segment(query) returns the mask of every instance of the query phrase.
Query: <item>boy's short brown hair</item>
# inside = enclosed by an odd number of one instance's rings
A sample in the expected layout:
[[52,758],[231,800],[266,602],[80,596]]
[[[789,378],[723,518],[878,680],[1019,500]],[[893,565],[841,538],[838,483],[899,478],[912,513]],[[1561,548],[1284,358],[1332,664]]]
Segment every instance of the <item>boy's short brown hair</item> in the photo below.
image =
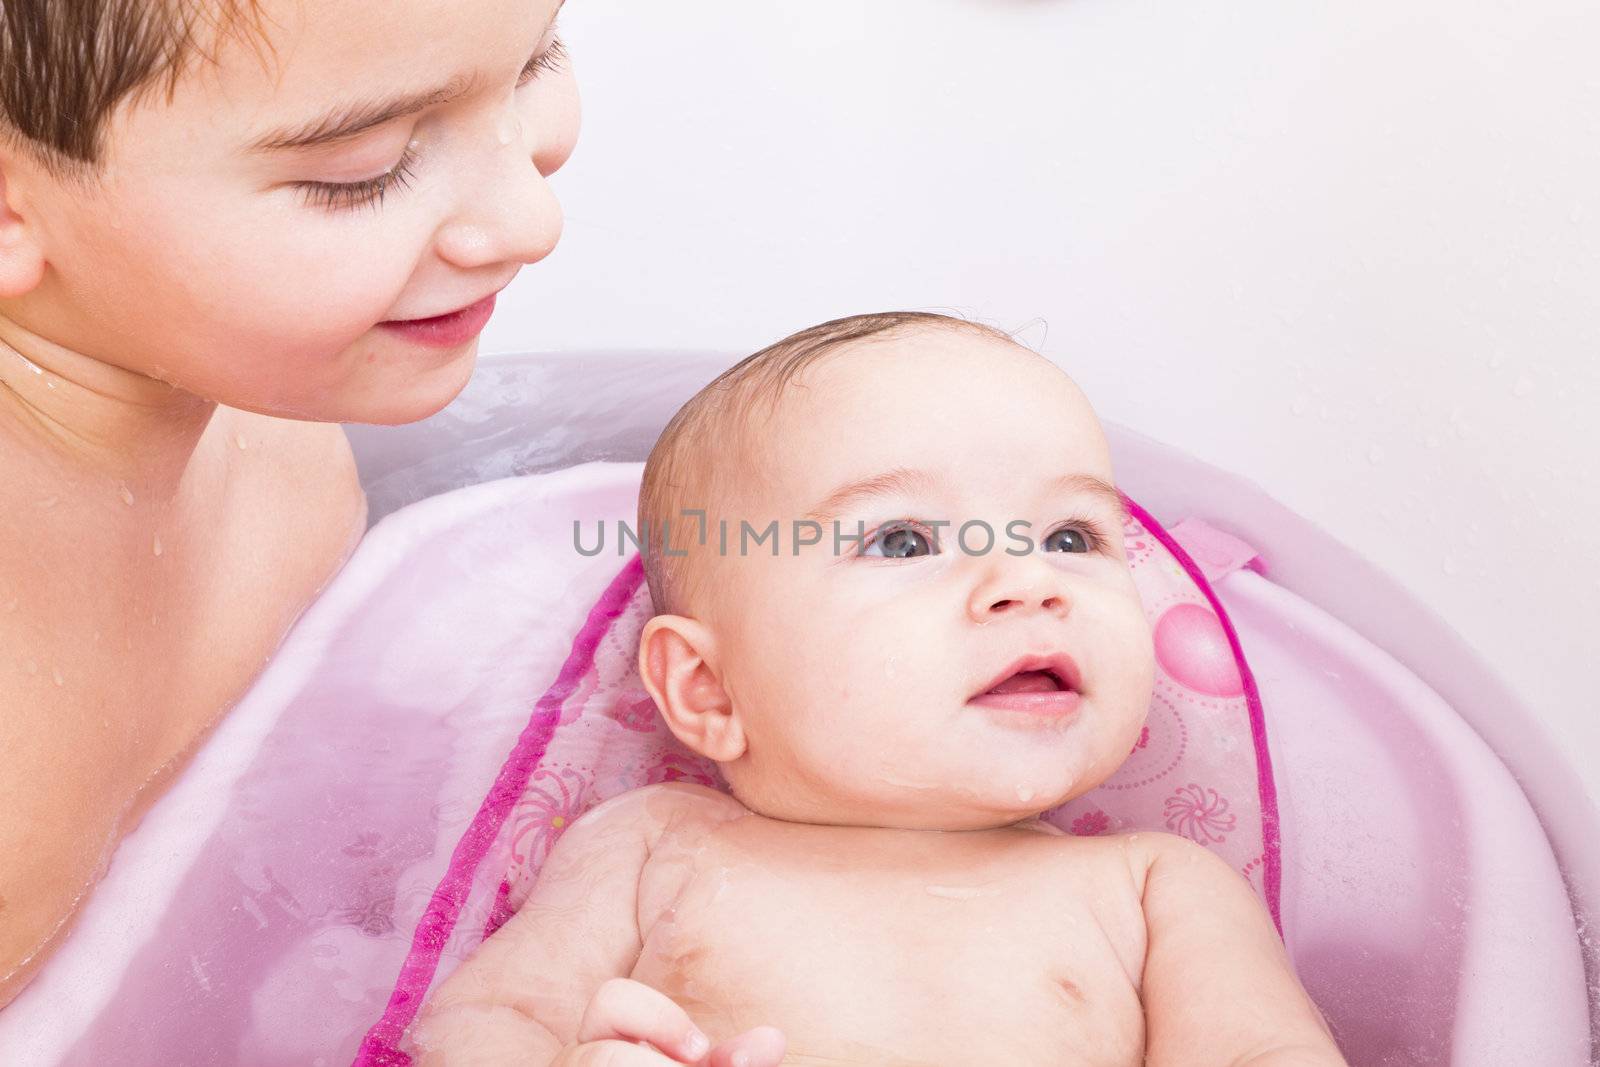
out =
[[119,104],[160,88],[170,96],[192,59],[213,56],[215,47],[231,32],[260,30],[258,0],[0,0],[0,136],[29,148],[54,170],[81,174],[94,169],[102,157],[104,126]]

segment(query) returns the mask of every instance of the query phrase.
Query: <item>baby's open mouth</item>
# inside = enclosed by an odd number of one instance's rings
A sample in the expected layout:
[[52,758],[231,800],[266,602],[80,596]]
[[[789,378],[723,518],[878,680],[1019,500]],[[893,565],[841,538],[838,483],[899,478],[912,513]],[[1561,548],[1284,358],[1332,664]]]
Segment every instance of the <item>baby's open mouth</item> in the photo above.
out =
[[1064,653],[1025,655],[994,677],[970,699],[970,703],[993,709],[1026,713],[1030,717],[1056,718],[1069,715],[1076,710],[1080,699],[1081,674],[1072,658]]
[[1028,670],[1014,674],[998,684],[985,691],[988,694],[1059,691],[1069,688],[1051,670]]

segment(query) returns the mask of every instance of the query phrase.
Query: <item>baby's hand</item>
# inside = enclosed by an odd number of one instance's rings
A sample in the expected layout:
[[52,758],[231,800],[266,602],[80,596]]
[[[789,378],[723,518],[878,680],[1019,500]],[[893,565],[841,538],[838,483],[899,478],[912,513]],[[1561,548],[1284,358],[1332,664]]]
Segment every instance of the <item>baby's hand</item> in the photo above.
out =
[[578,1044],[563,1050],[551,1067],[660,1067],[671,1064],[684,1064],[696,1067],[779,1067],[787,1045],[782,1033],[771,1027],[757,1027],[713,1047],[708,1037],[697,1028],[682,1007],[653,988],[629,979],[613,978],[602,984],[586,1007],[577,1035]]

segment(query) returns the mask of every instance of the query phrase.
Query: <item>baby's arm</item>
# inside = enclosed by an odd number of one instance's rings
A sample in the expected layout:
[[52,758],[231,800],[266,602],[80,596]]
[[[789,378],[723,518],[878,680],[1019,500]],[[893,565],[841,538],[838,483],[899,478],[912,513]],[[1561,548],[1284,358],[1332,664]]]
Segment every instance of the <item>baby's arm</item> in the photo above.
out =
[[523,907],[438,988],[411,1034],[423,1067],[502,1064],[533,1065],[590,1062],[587,1057],[561,1058],[576,1044],[614,1038],[646,1039],[671,1058],[647,1056],[637,1047],[613,1049],[616,1058],[596,1057],[595,1063],[686,1063],[726,1061],[729,1049],[694,1043],[698,1032],[684,1012],[662,995],[627,979],[641,954],[639,887],[649,852],[673,812],[718,795],[694,787],[674,785],[640,789],[604,802],[578,820],[556,843]]
[[1148,943],[1141,989],[1146,1017],[1146,1067],[1347,1067],[1320,1014],[1296,978],[1269,916],[1246,881],[1223,860],[1187,839],[1165,834],[1140,834],[1141,860],[1146,865],[1142,900]]

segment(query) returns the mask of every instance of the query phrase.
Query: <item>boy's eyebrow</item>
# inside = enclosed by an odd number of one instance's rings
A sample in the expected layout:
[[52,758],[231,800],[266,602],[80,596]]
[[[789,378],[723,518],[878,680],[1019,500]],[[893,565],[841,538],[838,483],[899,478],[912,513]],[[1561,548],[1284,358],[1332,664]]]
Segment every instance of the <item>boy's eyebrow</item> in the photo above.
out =
[[348,105],[303,125],[284,129],[267,134],[251,143],[248,150],[252,152],[265,152],[316,147],[349,139],[400,117],[417,113],[459,95],[465,86],[459,78],[446,86],[390,99]]
[[[897,467],[871,477],[843,484],[824,497],[805,517],[824,522],[833,520],[851,503],[862,498],[900,494],[907,495],[930,491],[937,485],[938,479],[925,471],[902,467]],[[1122,495],[1112,484],[1097,476],[1084,473],[1075,473],[1056,478],[1050,484],[1051,489],[1059,493],[1087,495],[1095,499],[1125,523],[1128,516]]]
[[[252,142],[246,151],[265,152],[311,148],[346,140],[398,118],[417,113],[461,95],[470,87],[470,81],[457,77],[439,88],[387,99],[344,106],[308,123],[271,132]],[[538,39],[544,42],[566,2],[562,0]]]

